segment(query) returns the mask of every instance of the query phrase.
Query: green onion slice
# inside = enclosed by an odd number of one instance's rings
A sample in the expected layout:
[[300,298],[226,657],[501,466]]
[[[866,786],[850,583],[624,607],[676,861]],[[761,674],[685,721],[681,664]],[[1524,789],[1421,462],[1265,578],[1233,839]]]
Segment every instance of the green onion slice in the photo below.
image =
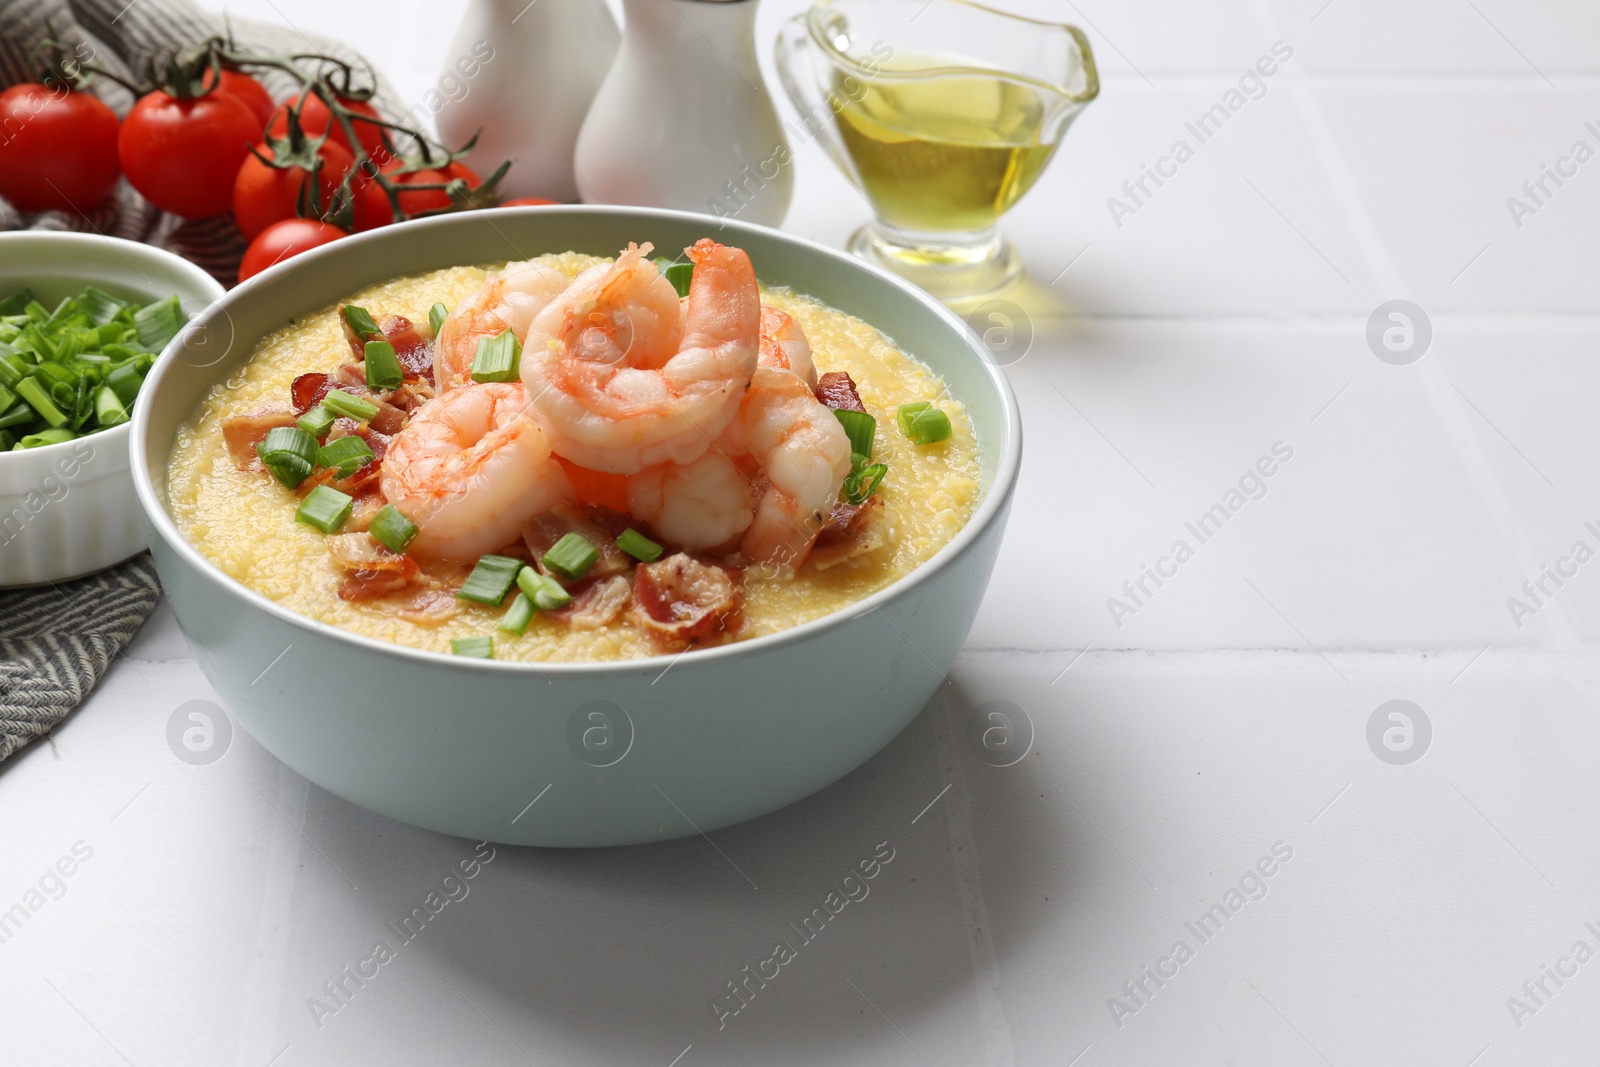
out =
[[96,389],[94,396],[94,404],[95,416],[102,427],[112,426],[128,421],[129,415],[115,391],[107,386],[101,386]]
[[418,527],[392,504],[386,504],[375,516],[369,528],[369,533],[388,549],[396,553],[403,553],[418,533]]
[[297,422],[297,426],[315,438],[319,439],[325,436],[331,428],[337,416],[327,408],[319,403],[308,410]]
[[485,555],[480,558],[464,584],[456,594],[458,598],[493,606],[501,604],[524,565],[520,559],[495,555]]
[[493,659],[494,641],[492,635],[479,635],[471,637],[452,639],[451,644],[452,654],[465,657],[474,658]]
[[598,559],[598,549],[579,533],[572,531],[562,536],[542,557],[545,567],[570,580],[579,579]]
[[681,299],[689,295],[694,267],[694,263],[673,263],[661,267],[661,272],[674,287]]
[[845,430],[850,440],[852,454],[862,454],[870,460],[873,450],[876,420],[871,414],[841,409],[834,409],[834,414]]
[[525,633],[537,609],[531,599],[524,593],[519,591],[497,626],[498,630],[520,636]]
[[654,542],[630,527],[625,530],[616,540],[616,545],[629,555],[643,562],[653,562],[661,556],[664,550],[662,546]]
[[385,341],[367,341],[364,350],[364,363],[367,386],[374,389],[396,389],[403,383],[404,376],[393,345]]
[[516,576],[516,583],[521,591],[528,596],[536,608],[543,610],[555,610],[565,607],[571,603],[572,598],[556,580],[539,572],[532,567],[524,566]]
[[78,435],[71,430],[63,427],[43,430],[37,433],[23,436],[15,448],[20,449],[28,449],[53,444],[63,443],[74,439]]
[[897,411],[897,421],[902,434],[914,443],[919,445],[935,443],[948,439],[952,433],[951,423],[947,415],[927,402],[900,405]]
[[508,382],[516,380],[519,376],[522,347],[509,327],[497,335],[479,340],[471,370],[472,380],[477,383]]
[[316,451],[315,461],[318,466],[336,468],[338,477],[347,478],[373,460],[375,454],[362,437],[353,434],[331,441]]
[[140,309],[133,317],[133,323],[139,342],[151,352],[160,352],[177,334],[187,320],[182,310],[177,297],[173,296]]
[[382,339],[384,335],[368,311],[364,308],[354,305],[342,306],[341,313],[344,319],[359,340],[366,341],[372,338]]
[[325,534],[333,534],[341,528],[351,513],[353,500],[351,496],[325,485],[317,485],[303,500],[296,512],[296,521],[312,525]]
[[842,494],[849,505],[858,505],[866,501],[878,488],[887,472],[887,465],[883,463],[868,463],[868,457],[856,452],[852,457],[852,472],[845,478],[842,488]]
[[317,451],[316,441],[310,434],[297,427],[276,427],[270,430],[264,440],[257,445],[257,452],[264,466],[287,488],[294,489],[311,474]]
[[57,428],[66,424],[70,417],[62,412],[52,399],[50,393],[38,378],[30,377],[19,382],[16,387],[16,393],[52,428]]
[[335,389],[326,394],[321,402],[322,406],[338,415],[342,415],[361,421],[367,421],[373,418],[379,413],[380,409],[375,403],[344,391]]
[[429,310],[429,322],[434,334],[437,335],[449,313],[447,306],[441,302],[436,302]]

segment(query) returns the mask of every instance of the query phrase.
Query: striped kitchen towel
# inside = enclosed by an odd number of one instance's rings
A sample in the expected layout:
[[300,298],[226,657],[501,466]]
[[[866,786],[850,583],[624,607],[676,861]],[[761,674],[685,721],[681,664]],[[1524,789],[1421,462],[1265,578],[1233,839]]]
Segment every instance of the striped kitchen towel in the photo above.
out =
[[[226,26],[221,15],[201,10],[187,0],[0,0],[0,88],[37,79],[31,57],[37,45],[53,33],[71,55],[136,81],[152,57],[161,60],[178,51],[231,30],[234,41],[242,49],[271,54],[317,52],[338,57],[362,70],[366,61],[345,44],[287,27],[231,19]],[[25,216],[0,197],[0,230],[31,228],[99,233],[158,245],[197,263],[226,287],[234,284],[246,243],[229,216],[187,221],[155,209],[122,180],[107,201],[87,213],[49,212]],[[134,102],[130,93],[106,78],[95,78],[89,87],[122,118]],[[275,71],[256,75],[277,102],[282,102],[299,88],[289,75]],[[387,119],[405,114],[382,78],[374,104]]]
[[161,593],[151,555],[144,553],[118,567],[83,578],[31,589],[0,591],[0,761],[54,728],[85,698],[152,611]]

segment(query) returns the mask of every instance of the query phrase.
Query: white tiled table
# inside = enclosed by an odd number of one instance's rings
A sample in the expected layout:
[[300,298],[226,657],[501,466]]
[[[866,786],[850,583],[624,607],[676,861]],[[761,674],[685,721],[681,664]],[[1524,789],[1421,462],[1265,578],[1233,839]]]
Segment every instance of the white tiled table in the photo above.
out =
[[[1586,566],[1518,628],[1506,600],[1600,522],[1593,464],[1600,460],[1600,161],[1591,161],[1518,229],[1505,202],[1600,121],[1600,18],[1591,4],[1468,0],[1267,0],[1129,5],[1065,4],[1099,49],[1105,88],[1040,186],[1005,222],[1027,258],[1027,355],[1009,367],[1028,425],[1027,457],[1004,555],[952,683],[905,733],[861,770],[806,802],[706,839],[589,854],[500,849],[452,903],[341,1004],[323,993],[433,891],[474,846],[377,818],[311,787],[238,732],[220,762],[194,767],[173,758],[164,731],[177,704],[214,697],[165,607],[56,737],[0,767],[0,909],[20,900],[60,856],[93,852],[0,951],[0,1059],[7,1063],[264,1064],[429,1063],[1100,1065],[1125,1064],[1577,1064],[1600,1057],[1600,962],[1570,956],[1576,941],[1600,953],[1599,563]],[[458,4],[388,3],[384,20],[312,0],[261,0],[236,10],[345,36],[379,56],[404,93],[421,94],[438,68]],[[1278,75],[1120,228],[1105,205],[1278,39],[1295,50]],[[867,899],[849,906],[722,1029],[710,1003],[881,841],[895,850]],[[1156,559],[1278,441],[1294,452],[1251,500],[1118,627],[1105,602]],[[837,245],[863,217],[862,204],[813,146],[800,151],[791,230]],[[1363,340],[1368,314],[1392,297],[1417,301],[1432,319],[1432,349],[1409,367],[1380,363]],[[989,767],[966,738],[971,709],[997,699],[1020,706],[1036,731],[1032,751],[1015,767]],[[1368,717],[1389,699],[1414,701],[1432,724],[1424,758],[1392,766],[1368,748]],[[1189,927],[1242,882],[1251,895],[1213,936]],[[797,4],[787,0],[762,12],[763,39]]]

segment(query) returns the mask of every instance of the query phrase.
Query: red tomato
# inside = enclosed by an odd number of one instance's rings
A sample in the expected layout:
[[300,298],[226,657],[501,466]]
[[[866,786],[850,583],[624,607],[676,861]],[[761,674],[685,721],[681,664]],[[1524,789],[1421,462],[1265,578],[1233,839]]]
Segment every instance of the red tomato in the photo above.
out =
[[238,98],[258,117],[260,127],[263,131],[274,110],[272,98],[264,87],[251,76],[242,72],[224,70],[221,75],[220,91],[225,92]]
[[[409,219],[424,213],[450,208],[452,202],[448,193],[440,188],[400,192],[401,207]],[[397,184],[406,185],[444,183],[452,178],[441,170],[428,169],[400,175],[390,175]]]
[[528,197],[516,198],[504,201],[494,206],[501,207],[525,206],[546,205],[554,205],[560,202],[547,199]]
[[[297,216],[300,196],[310,175],[307,170],[297,165],[282,169],[268,165],[252,154],[245,159],[238,172],[233,189],[233,210],[236,224],[247,239],[252,239],[272,223]],[[353,157],[344,147],[327,140],[317,150],[323,165],[318,169],[318,185],[322,203],[326,207],[353,164]],[[262,155],[273,158],[273,151],[265,142],[256,147]]]
[[476,172],[460,161],[452,161],[440,170],[450,179],[460,178],[464,180],[469,188],[476,188],[482,184],[482,180]]
[[[333,118],[327,106],[320,97],[313,93],[305,101],[299,114],[300,127],[308,137],[319,137],[325,134],[333,141],[350,151],[351,146],[342,124]],[[352,123],[359,141],[368,156],[380,165],[390,160],[391,156],[384,144],[382,127],[359,119],[353,119]],[[286,137],[288,128],[288,109],[302,99],[303,92],[277,108],[268,124],[268,135],[275,137]],[[369,102],[343,101],[344,105],[352,111],[376,120],[381,117]]]
[[0,93],[0,195],[22,211],[68,210],[87,211],[108,197],[120,173],[117,151],[117,118],[107,105],[87,92],[53,91],[41,84],[18,84]]
[[216,92],[183,102],[158,89],[139,99],[122,124],[118,142],[121,167],[136,190],[158,208],[186,218],[203,218],[227,213],[231,206],[234,182],[241,165],[260,133],[256,117],[245,103],[230,94]]
[[325,222],[298,218],[291,218],[274,223],[261,232],[250,244],[245,253],[239,269],[239,282],[243,281],[287,258],[332,242],[347,235],[346,231]]
[[390,224],[395,221],[391,205],[387,195],[377,181],[363,174],[353,184],[354,206],[354,229],[359,232]]

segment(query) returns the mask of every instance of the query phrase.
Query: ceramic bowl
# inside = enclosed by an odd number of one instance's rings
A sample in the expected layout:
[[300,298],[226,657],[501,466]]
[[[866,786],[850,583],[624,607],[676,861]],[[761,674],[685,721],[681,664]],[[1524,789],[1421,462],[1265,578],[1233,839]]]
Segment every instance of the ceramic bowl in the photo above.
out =
[[[944,679],[969,631],[998,553],[1020,458],[1019,412],[1005,378],[961,319],[919,290],[839,252],[765,228],[665,210],[592,206],[509,209],[449,215],[356,235],[287,261],[237,287],[204,314],[152,372],[132,427],[133,468],[163,586],[202,667],[229,710],[260,743],[301,775],[338,796],[404,822],[469,838],[547,846],[599,846],[660,840],[712,830],[776,810],[833,782],[871,757],[913,718]],[[321,625],[280,607],[227,576],[182,538],[166,506],[165,470],[178,427],[191,418],[207,390],[242,366],[263,334],[378,282],[455,265],[489,263],[567,249],[612,256],[631,239],[671,252],[707,235],[747,249],[764,284],[790,285],[873,324],[940,374],[971,413],[981,446],[982,492],[975,515],[951,543],[915,572],[848,609],[781,633],[671,657],[593,664],[528,664],[461,658],[409,649]]]
[[[145,530],[128,472],[130,423],[60,444],[0,453],[0,587],[39,585],[89,574],[125,560],[145,549]],[[120,298],[147,303],[176,294],[191,316],[222,295],[223,287],[198,267],[173,254],[151,246],[98,235],[47,231],[0,233],[0,298],[26,286],[49,308],[91,285]]]

